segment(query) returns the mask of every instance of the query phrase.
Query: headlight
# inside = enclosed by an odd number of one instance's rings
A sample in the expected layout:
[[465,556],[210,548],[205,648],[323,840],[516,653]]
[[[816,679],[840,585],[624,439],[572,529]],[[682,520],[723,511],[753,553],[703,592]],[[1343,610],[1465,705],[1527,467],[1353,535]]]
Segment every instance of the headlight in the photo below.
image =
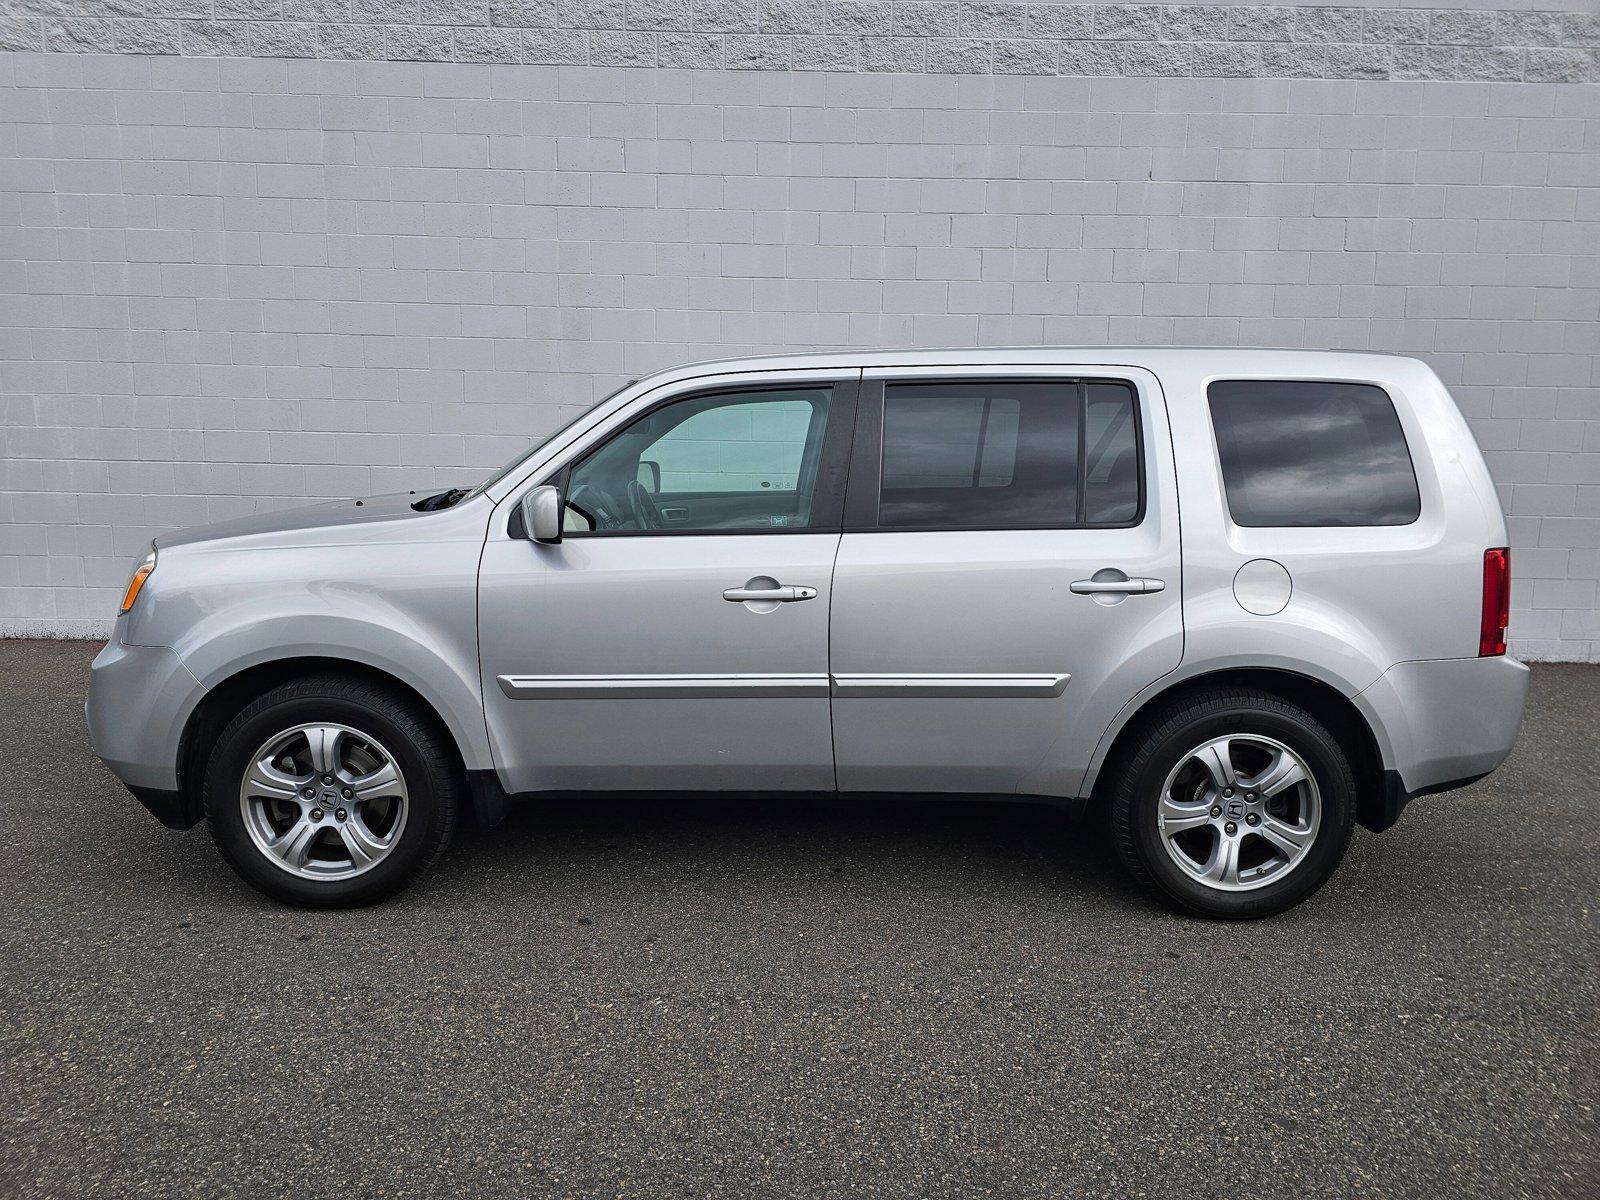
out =
[[157,563],[157,552],[153,546],[135,568],[128,582],[119,609],[119,614],[125,614],[133,607],[146,581],[153,572]]

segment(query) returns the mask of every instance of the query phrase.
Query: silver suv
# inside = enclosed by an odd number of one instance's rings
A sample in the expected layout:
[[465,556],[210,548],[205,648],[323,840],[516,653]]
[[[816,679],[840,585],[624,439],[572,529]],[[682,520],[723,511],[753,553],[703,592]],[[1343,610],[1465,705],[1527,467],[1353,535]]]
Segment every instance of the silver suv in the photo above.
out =
[[248,883],[292,905],[355,906],[391,895],[435,861],[468,811],[491,824],[515,798],[554,792],[901,793],[1031,798],[1105,816],[1121,860],[1177,904],[1214,917],[1258,917],[1302,901],[1331,875],[1357,824],[1383,831],[1413,797],[1475,781],[1506,758],[1519,725],[1529,673],[1504,653],[1510,583],[1505,521],[1477,446],[1441,381],[1420,361],[1369,354],[1240,350],[1041,349],[804,355],[697,364],[627,384],[475,488],[333,503],[158,537],[131,577],[112,639],[94,662],[87,716],[95,750],[161,822],[181,829],[207,817],[219,848]]

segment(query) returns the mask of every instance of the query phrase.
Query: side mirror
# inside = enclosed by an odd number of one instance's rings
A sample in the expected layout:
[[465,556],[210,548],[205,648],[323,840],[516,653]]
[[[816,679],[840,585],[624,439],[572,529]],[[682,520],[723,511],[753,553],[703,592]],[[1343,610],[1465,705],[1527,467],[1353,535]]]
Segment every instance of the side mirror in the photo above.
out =
[[548,544],[559,543],[562,539],[562,522],[561,518],[563,502],[560,488],[553,485],[543,485],[532,489],[523,496],[519,504],[524,529],[527,535],[535,541]]
[[661,489],[661,468],[657,461],[641,459],[638,464],[637,480],[652,495],[658,494]]

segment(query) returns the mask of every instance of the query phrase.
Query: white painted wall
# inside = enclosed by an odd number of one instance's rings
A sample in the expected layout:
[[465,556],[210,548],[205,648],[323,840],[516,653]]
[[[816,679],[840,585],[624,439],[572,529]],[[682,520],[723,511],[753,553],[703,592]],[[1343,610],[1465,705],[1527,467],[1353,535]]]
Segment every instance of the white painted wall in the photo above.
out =
[[469,482],[623,378],[684,360],[787,348],[900,345],[1187,343],[1365,348],[1421,355],[1449,382],[1484,447],[1510,515],[1517,583],[1513,649],[1531,657],[1600,659],[1600,88],[1588,83],[969,75],[323,61],[12,52],[0,64],[0,633],[87,635],[102,633],[133,558],[154,531],[326,497]]

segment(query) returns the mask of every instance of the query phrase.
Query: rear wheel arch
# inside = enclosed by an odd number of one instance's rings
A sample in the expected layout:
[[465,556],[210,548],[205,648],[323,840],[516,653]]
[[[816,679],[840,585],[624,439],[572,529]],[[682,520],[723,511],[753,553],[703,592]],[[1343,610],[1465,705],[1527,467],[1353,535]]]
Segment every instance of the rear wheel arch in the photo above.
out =
[[1366,716],[1351,698],[1323,680],[1278,668],[1231,668],[1187,677],[1146,698],[1123,719],[1102,759],[1089,794],[1097,806],[1106,798],[1120,771],[1139,743],[1154,716],[1191,697],[1220,688],[1246,689],[1275,695],[1307,711],[1330,731],[1348,760],[1357,785],[1357,822],[1370,828],[1385,828],[1390,822],[1383,819],[1386,779],[1380,743]]

